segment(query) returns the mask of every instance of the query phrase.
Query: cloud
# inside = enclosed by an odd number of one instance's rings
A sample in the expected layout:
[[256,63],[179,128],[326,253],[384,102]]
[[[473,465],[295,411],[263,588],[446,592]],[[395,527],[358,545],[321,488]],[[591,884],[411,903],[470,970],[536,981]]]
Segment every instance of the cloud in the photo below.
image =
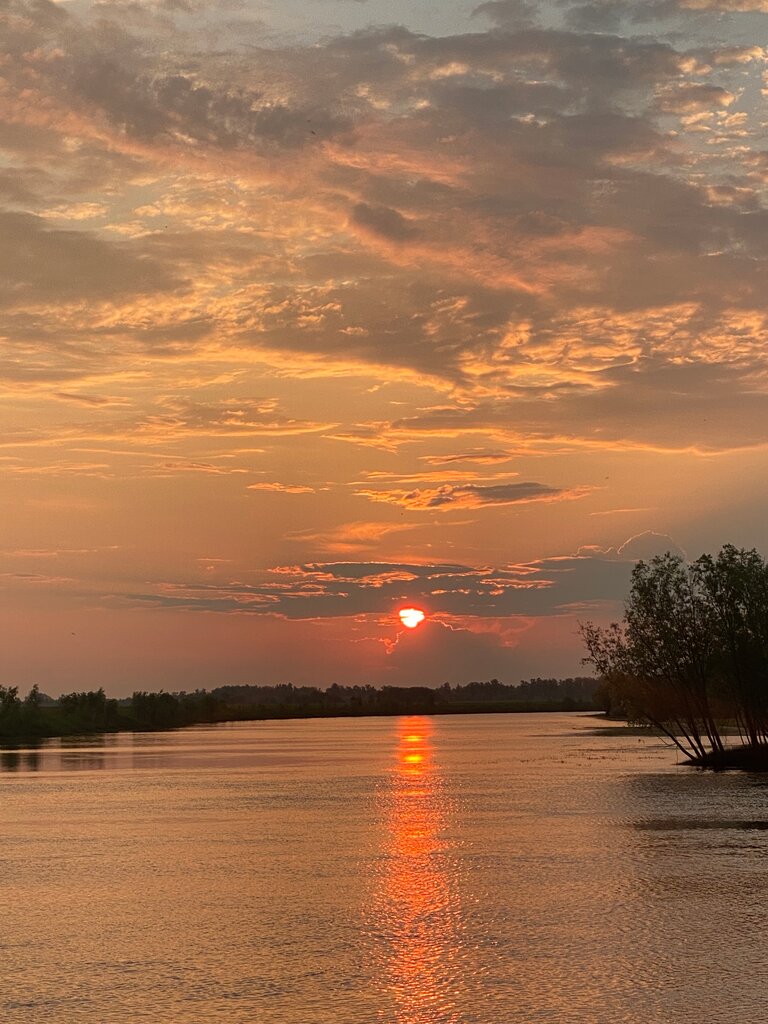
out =
[[768,415],[768,394],[762,368],[752,363],[742,368],[720,364],[690,363],[659,359],[626,364],[590,373],[581,386],[524,389],[515,398],[459,408],[440,406],[393,422],[383,434],[450,438],[481,434],[512,442],[551,440],[590,447],[643,448],[654,450],[714,452],[768,444],[768,431],[764,428]]
[[616,547],[602,548],[598,546],[584,546],[579,548],[577,554],[584,557],[636,562],[640,560],[647,561],[658,555],[670,553],[687,560],[687,554],[673,538],[666,534],[650,530],[638,534],[631,537]]
[[202,143],[226,150],[244,147],[260,150],[301,148],[348,130],[348,123],[321,107],[275,101],[262,92],[243,88],[223,88],[184,72],[136,76],[132,67],[118,60],[113,49],[108,52],[94,55],[89,62],[74,65],[69,78],[70,88],[76,96],[101,108],[116,126],[139,139],[166,139],[173,143],[188,144]]
[[624,21],[641,23],[670,18],[689,20],[697,15],[710,14],[741,14],[768,13],[768,3],[764,0],[655,0],[639,5],[628,0],[594,0],[594,2],[571,5],[566,14],[567,23],[577,29],[585,31],[603,31],[618,30]]
[[684,558],[688,558],[685,552],[670,536],[652,531],[647,531],[630,538],[619,547],[617,553],[618,557],[623,559],[640,560],[649,560],[655,556],[669,552]]
[[54,393],[54,397],[64,401],[71,402],[89,407],[101,407],[124,404],[124,400],[110,398],[103,396],[80,394],[60,391]]
[[82,231],[51,229],[42,218],[30,214],[0,211],[0,235],[4,239],[0,251],[0,302],[7,307],[73,299],[101,299],[114,296],[148,294],[178,289],[182,283],[180,279],[139,247],[102,240]]
[[678,0],[681,9],[691,11],[705,11],[739,13],[768,13],[768,3],[764,0]]
[[156,477],[169,477],[181,474],[197,474],[217,476],[248,473],[245,469],[237,467],[219,466],[209,463],[186,461],[163,461],[148,467],[148,475]]
[[119,545],[107,545],[88,548],[46,548],[12,549],[0,550],[0,557],[9,558],[34,559],[46,559],[76,556],[90,556],[95,555],[102,557],[105,553],[119,550]]
[[[477,566],[436,562],[386,561],[311,562],[276,566],[265,572],[251,573],[255,580],[212,579],[208,570],[203,580],[159,582],[149,590],[133,588],[103,599],[110,605],[145,606],[193,611],[275,616],[293,619],[331,619],[336,617],[374,614],[396,618],[397,607],[413,604],[424,609],[428,616],[451,622],[453,616],[488,618],[559,616],[609,607],[615,610],[628,591],[631,569],[636,559],[674,546],[674,541],[647,533],[615,549],[583,548],[579,553],[505,566]],[[232,571],[224,564],[214,565],[213,574]]]
[[352,214],[353,223],[374,233],[397,242],[402,242],[414,237],[418,231],[398,211],[387,207],[374,207],[364,203],[357,203],[353,209]]
[[502,463],[510,461],[517,453],[513,451],[499,451],[476,449],[477,450],[456,454],[421,456],[422,459],[432,465],[451,465],[456,463],[471,462],[486,464]]
[[[584,383],[585,363],[640,362],[679,347],[673,358],[699,362],[704,338],[714,338],[726,363],[733,315],[759,313],[765,288],[765,215],[748,180],[760,144],[747,111],[730,123],[726,106],[759,82],[760,50],[715,42],[690,48],[628,32],[536,27],[526,3],[484,4],[501,27],[433,38],[401,28],[373,29],[307,46],[260,46],[250,55],[206,53],[205,38],[186,35],[161,53],[115,19],[89,24],[62,10],[14,4],[15,17],[6,19],[11,73],[35,86],[28,102],[14,110],[14,145],[27,146],[24,164],[36,163],[35,189],[69,193],[44,197],[46,211],[93,213],[92,188],[109,196],[134,181],[150,195],[126,215],[123,202],[103,202],[109,228],[129,232],[121,243],[96,230],[55,230],[42,217],[17,224],[40,248],[30,266],[53,268],[44,274],[9,265],[8,304],[23,305],[7,333],[45,338],[62,332],[46,303],[68,301],[66,326],[79,341],[78,373],[108,348],[141,346],[150,358],[230,350],[303,374],[369,372],[386,380],[408,375],[479,397],[487,388],[503,395],[537,370],[561,382]],[[706,133],[709,151],[669,127],[665,118],[671,113],[712,116],[686,128]],[[165,294],[151,316],[137,314],[134,297],[155,290]],[[689,304],[689,328],[657,310]],[[757,329],[749,343],[755,356],[763,347]],[[348,423],[336,436],[353,438],[358,427]],[[45,362],[50,375],[66,355]],[[635,325],[635,342],[627,341],[627,321]],[[7,180],[17,198],[21,177]]]
[[599,517],[623,514],[633,514],[643,512],[643,513],[657,510],[652,507],[634,507],[632,508],[617,508],[591,512],[589,516]]
[[6,476],[53,478],[65,477],[103,479],[110,479],[116,475],[109,462],[90,462],[62,459],[55,462],[35,463],[25,464],[21,462],[15,463],[6,463],[3,467],[3,471]]
[[[251,437],[293,437],[332,429],[333,423],[304,420],[284,415],[274,399],[259,398],[225,399],[213,403],[174,397],[163,397],[152,409],[139,415],[107,418],[70,423],[49,434],[36,427],[6,432],[0,447],[15,448],[45,444],[49,446],[63,446],[88,441],[116,441],[141,445],[171,444],[175,441],[194,438],[237,438],[241,440]],[[189,462],[169,462],[164,469],[200,468],[206,464]]]
[[490,0],[475,8],[473,15],[484,15],[503,27],[515,29],[528,28],[536,24],[538,20],[536,6],[526,0]]
[[447,484],[436,488],[425,488],[408,491],[398,490],[387,491],[361,490],[357,493],[372,500],[398,505],[404,508],[421,511],[434,510],[471,509],[546,501],[557,501],[581,496],[585,492],[581,490],[565,490],[534,482],[517,482],[503,484],[481,485],[470,484],[452,485]]
[[687,83],[680,85],[672,85],[667,87],[659,94],[658,101],[659,109],[665,113],[689,114],[701,111],[709,111],[728,107],[734,103],[737,97],[734,93],[719,86],[693,83]]
[[310,529],[286,533],[286,539],[311,546],[317,551],[339,554],[347,554],[376,549],[386,537],[420,529],[420,525],[414,524],[392,523],[364,521],[357,521],[342,524],[329,530],[321,531]]
[[278,482],[260,482],[248,485],[247,490],[274,492],[290,494],[301,494],[316,493],[315,488],[305,485],[289,484],[285,484]]

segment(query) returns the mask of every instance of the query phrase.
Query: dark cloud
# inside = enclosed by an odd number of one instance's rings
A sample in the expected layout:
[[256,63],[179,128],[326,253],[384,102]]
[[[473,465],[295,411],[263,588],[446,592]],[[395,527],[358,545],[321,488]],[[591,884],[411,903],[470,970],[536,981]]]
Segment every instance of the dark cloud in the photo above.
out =
[[644,23],[672,18],[690,22],[690,18],[701,18],[707,15],[768,13],[768,3],[764,0],[646,0],[641,4],[626,0],[596,0],[592,3],[567,5],[566,22],[577,29],[588,31],[611,31],[620,28],[622,21],[633,23]]
[[[243,148],[255,151],[294,150],[346,132],[350,126],[346,118],[309,98],[312,89],[305,89],[306,99],[279,98],[284,89],[274,89],[274,74],[267,68],[255,76],[236,75],[243,81],[223,80],[213,61],[208,75],[204,57],[184,53],[183,46],[174,54],[167,50],[159,59],[152,47],[119,25],[118,20],[103,18],[87,25],[47,0],[27,4],[13,0],[0,15],[6,51],[15,58],[8,71],[21,86],[30,81],[41,96],[47,91],[61,105],[67,104],[83,119],[105,119],[114,130],[144,141],[166,142],[183,146],[205,145],[225,150]],[[166,3],[167,11],[188,11],[187,3]],[[248,85],[245,77],[264,79],[264,89]],[[265,64],[273,63],[265,54]]]
[[490,0],[475,8],[473,12],[475,16],[481,15],[489,18],[496,23],[506,28],[518,29],[531,27],[538,22],[536,5],[525,0]]
[[193,75],[181,73],[137,78],[132,68],[118,64],[110,54],[94,58],[86,64],[77,64],[70,86],[76,95],[101,108],[118,128],[137,137],[152,140],[162,136],[174,141],[203,143],[225,149],[247,147],[258,149],[265,147],[298,148],[332,136],[348,128],[348,124],[325,110],[310,106],[292,106],[271,100],[259,92],[214,87]]
[[765,444],[768,440],[768,396],[763,371],[712,364],[683,364],[649,361],[638,366],[630,363],[594,374],[592,387],[566,387],[522,393],[505,403],[480,404],[460,409],[441,407],[394,422],[390,429],[396,434],[457,437],[463,434],[485,433],[507,438],[552,439],[607,446],[622,445],[678,450],[689,448],[714,451]]
[[384,206],[374,207],[364,203],[357,203],[353,209],[352,214],[352,221],[356,224],[381,236],[396,241],[405,241],[414,237],[417,233],[416,229],[396,210]]
[[[153,604],[162,607],[286,617],[290,619],[325,618],[371,614],[394,615],[399,605],[415,603],[430,615],[500,619],[512,616],[546,616],[570,614],[577,604],[585,608],[596,603],[617,603],[625,597],[636,555],[629,547],[608,551],[593,549],[579,555],[547,559],[515,566],[493,567],[443,563],[373,562],[320,562],[278,567],[261,576],[259,582],[200,583],[186,582],[163,583],[149,591],[127,594],[119,600],[137,604]],[[642,548],[642,538],[635,539]],[[642,550],[650,549],[650,541]]]
[[78,298],[89,299],[144,293],[154,293],[179,288],[182,283],[169,268],[148,257],[139,246],[103,240],[85,231],[52,229],[43,218],[29,214],[0,211],[0,235],[4,243],[0,247],[0,300],[9,306]]
[[602,2],[580,4],[568,8],[566,12],[566,23],[571,27],[579,31],[594,32],[614,32],[620,30],[622,22],[629,12],[629,6],[625,0],[602,0]]

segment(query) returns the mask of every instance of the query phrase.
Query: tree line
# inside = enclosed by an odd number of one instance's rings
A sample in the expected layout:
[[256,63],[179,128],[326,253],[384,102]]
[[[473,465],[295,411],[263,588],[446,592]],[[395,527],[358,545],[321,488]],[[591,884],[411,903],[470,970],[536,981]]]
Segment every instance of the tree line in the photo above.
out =
[[161,730],[196,724],[230,721],[287,718],[513,711],[588,710],[596,707],[594,697],[598,684],[596,679],[583,677],[567,679],[532,679],[513,686],[494,680],[457,685],[445,684],[438,688],[359,685],[321,687],[285,685],[230,685],[187,693],[135,691],[129,699],[108,698],[104,689],[67,693],[54,700],[35,687],[22,699],[16,686],[0,686],[0,739],[28,738],[126,730]]
[[590,710],[594,708],[598,681],[590,676],[564,679],[533,679],[515,684],[505,684],[496,679],[458,684],[446,683],[437,688],[358,685],[346,686],[335,684],[327,688],[281,684],[270,686],[252,685],[224,686],[213,690],[212,695],[233,707],[258,709],[268,718],[278,711],[287,715],[298,713],[368,715],[424,712],[441,713],[496,709],[501,710]]
[[17,686],[0,686],[0,738],[28,738],[130,730],[164,729],[217,720],[223,704],[202,690],[191,694],[151,693],[137,690],[127,701],[107,697],[103,689],[62,694],[56,701],[41,693],[35,685],[24,698],[20,698]]
[[[689,760],[703,764],[753,763],[768,759],[768,564],[755,549],[747,550],[726,544],[716,556],[705,554],[689,564],[682,557],[668,552],[635,566],[622,622],[602,628],[589,622],[580,625],[588,655],[585,661],[592,664],[602,681],[601,698],[631,720],[651,724],[674,743]],[[739,736],[740,749],[728,748],[729,733]]]

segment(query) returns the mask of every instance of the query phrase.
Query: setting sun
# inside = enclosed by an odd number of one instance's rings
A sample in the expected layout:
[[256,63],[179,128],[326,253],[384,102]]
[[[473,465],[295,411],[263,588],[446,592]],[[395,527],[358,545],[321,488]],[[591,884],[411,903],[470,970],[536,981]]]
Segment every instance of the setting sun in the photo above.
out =
[[414,629],[425,620],[425,614],[421,609],[413,608],[405,608],[399,610],[398,615],[403,625],[409,629]]

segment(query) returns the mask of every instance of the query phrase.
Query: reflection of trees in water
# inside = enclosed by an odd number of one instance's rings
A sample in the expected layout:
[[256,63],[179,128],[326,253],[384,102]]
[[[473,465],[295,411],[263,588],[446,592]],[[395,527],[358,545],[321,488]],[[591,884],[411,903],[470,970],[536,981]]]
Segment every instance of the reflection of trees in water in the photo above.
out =
[[106,766],[105,752],[94,750],[77,750],[73,751],[62,752],[60,759],[60,766],[62,770],[103,770]]
[[37,771],[40,766],[40,755],[37,749],[22,749],[24,750],[6,748],[0,751],[0,770],[7,772],[14,772],[22,770],[29,771]]
[[431,744],[432,722],[419,716],[398,719],[398,743],[389,786],[383,801],[387,833],[385,857],[370,920],[371,931],[378,936],[382,958],[381,973],[395,1013],[381,1012],[399,1024],[460,1024],[454,994],[459,984],[457,973],[461,951],[461,924],[456,872],[444,834],[451,811]]

